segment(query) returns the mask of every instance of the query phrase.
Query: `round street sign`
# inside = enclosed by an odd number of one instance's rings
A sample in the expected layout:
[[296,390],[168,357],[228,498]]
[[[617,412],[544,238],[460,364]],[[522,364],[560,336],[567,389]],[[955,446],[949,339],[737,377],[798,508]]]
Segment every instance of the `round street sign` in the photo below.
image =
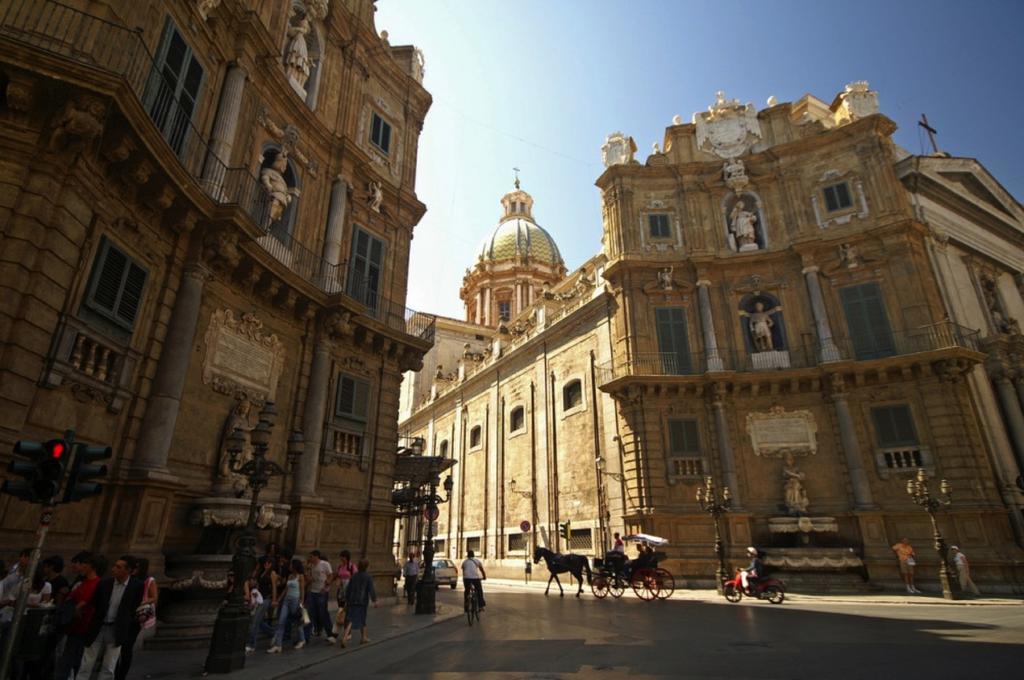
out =
[[437,506],[429,506],[424,509],[423,515],[427,520],[432,522],[437,520],[440,516],[440,512]]
[[521,531],[526,532],[530,531],[531,527],[531,525],[529,521],[525,521],[521,522],[520,527]]

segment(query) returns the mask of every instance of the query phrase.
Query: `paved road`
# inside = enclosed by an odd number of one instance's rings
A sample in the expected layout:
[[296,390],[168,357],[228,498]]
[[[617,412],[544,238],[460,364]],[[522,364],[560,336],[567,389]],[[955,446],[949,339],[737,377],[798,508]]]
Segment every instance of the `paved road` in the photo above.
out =
[[[302,680],[335,680],[340,677],[467,679],[667,677],[741,679],[808,678],[868,678],[873,679],[1019,677],[1024,646],[1024,605],[986,606],[817,604],[789,603],[779,606],[758,602],[731,604],[715,599],[647,603],[630,597],[618,601],[548,597],[536,592],[491,587],[482,625],[469,628],[463,616],[301,671]],[[461,589],[457,594],[442,590],[438,603],[451,607],[461,606]]]

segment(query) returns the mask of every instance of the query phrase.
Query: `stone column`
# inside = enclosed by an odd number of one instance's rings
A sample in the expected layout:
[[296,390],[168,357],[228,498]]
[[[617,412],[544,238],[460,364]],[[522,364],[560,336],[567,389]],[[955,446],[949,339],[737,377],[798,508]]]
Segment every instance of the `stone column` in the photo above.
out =
[[[218,200],[222,199],[226,168],[230,162],[231,152],[236,133],[245,81],[247,77],[245,69],[235,62],[228,67],[215,120],[202,176],[204,186],[209,194]],[[238,199],[236,195],[228,199]]]
[[204,285],[211,275],[205,265],[197,262],[185,266],[166,333],[136,447],[133,468],[139,470],[166,471],[169,452],[173,437],[191,356],[201,305]]
[[1021,401],[1010,378],[1004,374],[994,378],[995,387],[1004,412],[1006,421],[1017,457],[1018,467],[1024,472],[1024,413],[1021,408]]
[[855,508],[859,510],[872,509],[874,505],[872,494],[863,462],[852,416],[850,412],[847,395],[844,390],[845,386],[841,375],[833,373],[831,397],[835,408],[840,432],[840,438],[843,451],[854,494]]
[[821,290],[817,266],[811,266],[803,269],[819,342],[819,355],[820,361],[825,362],[839,361],[841,357],[840,353],[834,342],[830,325]]
[[743,506],[736,473],[734,454],[729,436],[728,423],[726,414],[725,399],[727,389],[724,384],[714,384],[712,401],[719,452],[723,478],[723,485],[729,487],[733,501],[733,505],[737,510]]
[[296,474],[294,493],[298,496],[315,496],[322,444],[325,413],[330,374],[330,344],[322,338],[317,341],[313,355],[303,417],[303,431],[305,435],[305,448]]
[[724,370],[723,362],[719,354],[709,294],[710,281],[702,279],[697,281],[699,310],[704,340],[707,371],[719,371]]
[[336,266],[340,264],[347,203],[348,183],[339,175],[332,181],[328,216],[322,256],[324,261],[321,279],[321,288],[329,293],[336,292],[344,287],[344,271]]

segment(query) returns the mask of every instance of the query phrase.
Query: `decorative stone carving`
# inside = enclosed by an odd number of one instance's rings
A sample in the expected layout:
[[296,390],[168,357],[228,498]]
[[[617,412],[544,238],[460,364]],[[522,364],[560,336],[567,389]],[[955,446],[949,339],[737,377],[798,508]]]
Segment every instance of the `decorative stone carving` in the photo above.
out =
[[693,114],[693,121],[696,126],[696,142],[699,149],[712,153],[724,159],[736,158],[747,153],[751,146],[762,138],[762,134],[754,106],[750,103],[743,105],[737,100],[726,100],[724,91],[717,91],[715,104],[706,111]]
[[422,51],[418,48],[414,48],[412,64],[412,76],[417,82],[422,83],[425,73],[425,57]]
[[748,313],[750,337],[756,352],[775,351],[772,335],[772,329],[775,323],[771,315],[782,308],[777,306],[767,311],[763,302],[758,301],[754,303],[755,312]]
[[981,288],[993,327],[998,333],[1007,334],[1019,334],[1020,330],[1017,320],[1010,318],[1005,312],[999,295],[996,281],[988,275],[981,275],[980,280]]
[[323,21],[327,16],[329,12],[329,0],[305,0],[305,3],[308,15],[314,20],[319,21]]
[[607,136],[605,143],[601,146],[602,156],[602,162],[606,168],[614,165],[625,164],[629,164],[635,162],[634,155],[637,151],[637,147],[633,138],[623,135],[623,133],[616,131]]
[[282,150],[276,154],[270,165],[262,169],[260,175],[260,182],[270,199],[269,222],[273,223],[280,219],[293,198],[300,193],[296,187],[289,187],[284,177],[284,173],[287,168],[287,150]]
[[229,485],[234,495],[239,498],[244,494],[246,487],[246,479],[230,470],[230,455],[228,451],[229,439],[235,430],[241,431],[244,441],[243,447],[239,457],[239,462],[243,463],[252,459],[253,451],[251,440],[251,433],[255,428],[258,422],[258,414],[251,401],[243,393],[237,403],[231,410],[223,425],[220,438],[218,475],[221,482]]
[[747,208],[747,204],[742,198],[736,201],[729,213],[728,221],[729,229],[729,244],[732,250],[743,252],[759,249],[758,228],[758,215]]
[[[247,524],[250,500],[213,497],[195,499],[195,505],[189,515],[189,522],[192,526],[234,528],[244,528]],[[279,529],[287,526],[290,506],[285,504],[263,503],[258,507],[256,524],[259,529]]]
[[206,21],[210,13],[220,5],[221,0],[196,0],[196,7],[197,11],[203,20]]
[[673,285],[672,280],[673,266],[669,266],[661,269],[658,272],[658,286],[663,290],[672,290]]
[[307,15],[300,8],[296,8],[290,18],[287,34],[289,40],[285,51],[284,60],[285,71],[292,88],[304,99],[307,94],[305,86],[312,69],[313,63],[310,57],[307,41],[307,37],[312,29]]
[[723,165],[723,178],[727,185],[735,192],[740,192],[749,184],[749,180],[746,174],[744,165],[742,161],[738,159],[727,159]]
[[747,414],[746,419],[747,429],[755,456],[779,457],[789,453],[796,455],[811,455],[817,453],[817,426],[813,414],[807,410],[786,411],[782,406],[774,406],[767,412],[752,412]]
[[792,452],[788,451],[784,455],[784,463],[782,471],[785,504],[790,515],[801,515],[806,513],[809,504],[809,500],[803,484],[806,475],[798,470]]
[[869,90],[868,81],[856,81],[845,85],[845,91],[839,95],[841,106],[836,112],[836,119],[837,123],[851,122],[864,117],[878,113],[879,109],[878,101],[876,92]]
[[366,200],[369,208],[376,213],[380,213],[384,197],[381,182],[372,179],[368,184]]
[[204,339],[206,352],[203,363],[202,376],[203,383],[212,386],[215,391],[226,394],[242,394],[255,403],[261,403],[269,398],[273,398],[283,366],[285,349],[277,335],[264,333],[262,323],[251,313],[244,313],[239,320],[229,308],[214,311]]
[[100,99],[90,95],[82,94],[67,102],[56,124],[50,140],[49,147],[51,151],[62,151],[72,143],[85,144],[101,135],[106,114],[106,104]]

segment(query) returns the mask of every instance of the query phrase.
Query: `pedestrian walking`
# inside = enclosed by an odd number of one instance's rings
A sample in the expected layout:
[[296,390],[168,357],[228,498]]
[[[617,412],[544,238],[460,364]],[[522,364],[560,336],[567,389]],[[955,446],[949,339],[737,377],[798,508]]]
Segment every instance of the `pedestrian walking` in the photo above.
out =
[[143,582],[130,576],[135,561],[129,556],[124,556],[114,562],[110,576],[101,579],[95,588],[91,600],[95,611],[84,639],[85,647],[80,667],[75,680],[90,680],[95,663],[100,663],[100,678],[114,679],[116,667],[122,648],[133,646],[140,629],[136,612],[144,597]]
[[309,553],[307,564],[306,579],[307,589],[305,603],[310,619],[310,624],[306,626],[305,635],[308,641],[314,636],[322,633],[329,644],[334,644],[336,640],[333,635],[331,622],[328,610],[328,603],[330,587],[333,577],[333,571],[331,565],[322,555],[319,550],[314,550]]
[[279,580],[276,569],[276,561],[274,557],[267,555],[262,557],[253,578],[247,587],[247,592],[252,608],[252,616],[248,642],[246,648],[247,653],[255,652],[258,636],[261,631],[273,635],[276,629],[267,624],[268,613],[272,611],[279,594]]
[[140,647],[143,640],[149,638],[155,633],[156,619],[156,608],[159,595],[158,586],[154,578],[148,574],[149,560],[145,558],[136,558],[132,571],[132,577],[143,584],[143,597],[139,606],[136,610],[136,618],[141,629],[133,642],[122,646],[115,672],[115,680],[125,680],[130,669],[135,651]]
[[304,586],[304,565],[300,559],[291,559],[289,575],[274,604],[278,609],[278,618],[277,627],[273,641],[268,653],[280,653],[288,625],[294,618],[293,627],[294,635],[298,638],[294,649],[302,649],[305,645],[304,623],[301,616]]
[[616,532],[613,534],[614,542],[613,547],[613,551],[618,553],[625,554],[626,551],[624,542],[620,536],[620,533]]
[[916,588],[914,580],[914,573],[916,565],[916,555],[914,549],[911,545],[908,538],[904,537],[901,541],[893,545],[891,548],[898,558],[900,573],[905,584],[907,592],[911,594],[921,594],[921,591]]
[[412,606],[415,602],[416,586],[418,579],[419,569],[419,565],[415,558],[415,554],[410,554],[407,562],[403,568],[403,574],[405,579],[404,584],[405,593],[407,598],[407,603]]
[[71,603],[70,621],[67,625],[64,650],[57,665],[56,680],[68,680],[77,676],[86,644],[86,637],[89,633],[96,610],[92,600],[96,589],[106,568],[107,563],[105,557],[84,551],[75,555],[71,562],[78,579],[68,596],[67,602]]
[[375,607],[377,603],[377,597],[372,576],[368,573],[369,563],[367,559],[360,559],[357,565],[357,571],[350,580],[346,589],[347,615],[347,621],[340,645],[345,646],[353,629],[361,631],[360,644],[369,643],[367,620],[368,607],[371,601]]
[[340,637],[344,640],[343,636],[345,631],[347,603],[346,596],[346,590],[349,582],[358,570],[356,566],[351,560],[351,553],[347,550],[341,550],[339,554],[339,564],[335,575],[335,579],[338,583],[337,596],[338,612],[335,623],[334,633],[336,637]]
[[964,553],[956,546],[950,546],[950,558],[956,570],[961,588],[963,591],[972,593],[974,595],[980,595],[980,591],[971,578],[969,561]]

